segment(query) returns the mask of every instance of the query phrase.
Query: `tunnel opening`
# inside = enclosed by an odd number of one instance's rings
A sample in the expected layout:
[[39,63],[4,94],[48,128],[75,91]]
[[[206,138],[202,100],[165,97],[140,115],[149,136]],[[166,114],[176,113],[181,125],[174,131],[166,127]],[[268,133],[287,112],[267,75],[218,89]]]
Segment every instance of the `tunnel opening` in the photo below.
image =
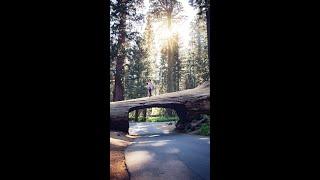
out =
[[179,115],[179,113],[177,113],[176,109],[172,108],[164,107],[141,107],[139,108],[131,109],[128,114],[129,126],[129,134],[134,135],[157,134],[167,134],[171,133],[175,130],[177,122],[180,120]]
[[168,122],[175,121],[175,122],[179,120],[179,118],[175,110],[170,108],[162,108],[156,107],[154,108],[145,108],[141,109],[133,110],[129,112],[129,121],[132,122]]

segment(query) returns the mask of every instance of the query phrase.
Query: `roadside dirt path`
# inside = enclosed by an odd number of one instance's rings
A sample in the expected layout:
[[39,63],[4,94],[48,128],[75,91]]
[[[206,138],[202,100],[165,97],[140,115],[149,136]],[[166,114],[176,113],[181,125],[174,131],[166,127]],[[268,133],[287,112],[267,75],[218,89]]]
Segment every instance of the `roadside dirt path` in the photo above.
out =
[[124,152],[128,145],[133,141],[135,137],[133,136],[125,135],[124,133],[120,132],[110,132],[110,179],[113,180],[129,180],[129,176],[125,163],[125,156]]

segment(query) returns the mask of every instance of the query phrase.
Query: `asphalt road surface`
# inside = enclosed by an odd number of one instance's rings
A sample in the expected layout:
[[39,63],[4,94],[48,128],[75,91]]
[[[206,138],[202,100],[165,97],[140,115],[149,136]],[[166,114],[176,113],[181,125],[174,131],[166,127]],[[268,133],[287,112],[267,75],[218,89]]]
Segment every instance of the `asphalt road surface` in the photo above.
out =
[[136,124],[130,127],[132,132],[140,132],[143,137],[136,138],[132,145],[130,145],[126,150],[125,155],[127,167],[130,174],[130,179],[135,180],[158,180],[162,179],[169,180],[205,180],[210,179],[210,138],[202,136],[182,134],[171,133],[167,131],[160,131],[159,126],[166,130],[165,123],[143,123],[144,131],[138,130],[140,126]]
[[137,135],[156,134],[168,134],[174,130],[175,126],[175,122],[173,121],[171,122],[157,122],[153,123],[149,122],[140,122],[138,123],[134,122],[130,122],[129,125],[129,134],[133,135]]

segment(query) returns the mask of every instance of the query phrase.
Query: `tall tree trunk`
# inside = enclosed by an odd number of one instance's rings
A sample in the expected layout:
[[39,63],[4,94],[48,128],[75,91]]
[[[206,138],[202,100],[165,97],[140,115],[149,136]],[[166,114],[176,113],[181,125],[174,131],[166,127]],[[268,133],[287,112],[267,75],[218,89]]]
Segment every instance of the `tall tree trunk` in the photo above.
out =
[[[173,68],[174,64],[173,61],[172,44],[172,40],[170,36],[168,39],[167,55],[168,65],[167,83],[167,92],[173,92]],[[170,13],[169,14],[167,17],[168,25],[168,30],[171,31],[171,21],[172,21]]]
[[[201,82],[202,84],[201,73],[203,71],[203,67],[201,62],[204,61],[201,58],[201,47],[202,49],[201,42],[202,44],[201,40],[201,36],[200,31],[198,28],[196,31],[197,47],[196,62],[197,62],[196,69],[196,73],[197,71],[196,75],[197,79],[196,85],[200,84]],[[200,25],[200,20],[198,20],[198,25]]]
[[207,23],[206,21],[207,29],[207,36],[208,44],[207,42],[208,46],[208,55],[209,65],[210,63],[211,55],[211,51],[210,46],[211,48],[210,44],[211,46],[210,35],[210,25],[211,21],[210,23],[211,18],[210,20],[211,10],[211,4],[207,1],[209,0],[205,0],[205,1],[207,8],[206,15]]
[[[177,91],[176,82],[177,79],[176,74],[177,76],[176,63],[173,67],[173,92]],[[176,60],[175,58],[174,60]]]
[[135,110],[135,122],[138,122],[139,112],[139,110]]
[[[173,75],[173,68],[174,68],[172,48],[172,40],[170,36],[168,39],[167,57],[168,62],[167,81],[167,92],[173,92],[173,80],[174,82]],[[172,21],[171,12],[167,12],[167,17],[168,29],[171,33],[171,25]],[[172,111],[171,109],[167,109],[167,115],[170,116],[172,115]]]
[[179,64],[177,64],[176,78],[176,91],[179,91],[180,87],[179,89],[180,83],[179,85],[180,77],[180,71]]
[[145,123],[146,120],[147,112],[147,108],[146,108],[144,109],[143,110],[143,119]]
[[[125,54],[125,49],[126,23],[126,13],[124,9],[122,12],[121,10],[120,18],[121,16],[119,27],[120,25],[119,44],[119,48],[118,54],[116,60],[116,64],[115,81],[113,97],[113,101],[119,101],[124,100],[124,87],[123,83],[124,67]],[[122,7],[125,6],[125,0],[121,0]]]
[[[200,30],[198,29],[196,30],[197,44],[197,56],[196,54],[197,60],[201,60],[201,45],[202,41],[201,43],[201,37]],[[200,25],[200,19],[198,22],[198,25]]]
[[[174,55],[175,53],[174,58],[175,63],[174,72],[174,79],[175,77],[174,81],[175,87],[174,91],[179,91],[179,87],[180,75],[180,65],[179,52],[179,48],[178,43],[179,42],[175,42],[174,51]],[[176,40],[178,41],[178,39]]]

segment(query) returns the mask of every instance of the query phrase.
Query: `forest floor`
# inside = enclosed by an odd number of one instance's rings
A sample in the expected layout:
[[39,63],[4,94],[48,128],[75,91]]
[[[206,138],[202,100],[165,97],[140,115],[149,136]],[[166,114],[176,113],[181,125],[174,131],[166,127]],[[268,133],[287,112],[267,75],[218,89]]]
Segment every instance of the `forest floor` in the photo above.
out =
[[130,145],[132,141],[137,137],[133,136],[127,135],[125,133],[112,131],[110,133],[110,179],[115,180],[129,180],[129,176],[125,162],[125,156],[124,151],[128,145]]

